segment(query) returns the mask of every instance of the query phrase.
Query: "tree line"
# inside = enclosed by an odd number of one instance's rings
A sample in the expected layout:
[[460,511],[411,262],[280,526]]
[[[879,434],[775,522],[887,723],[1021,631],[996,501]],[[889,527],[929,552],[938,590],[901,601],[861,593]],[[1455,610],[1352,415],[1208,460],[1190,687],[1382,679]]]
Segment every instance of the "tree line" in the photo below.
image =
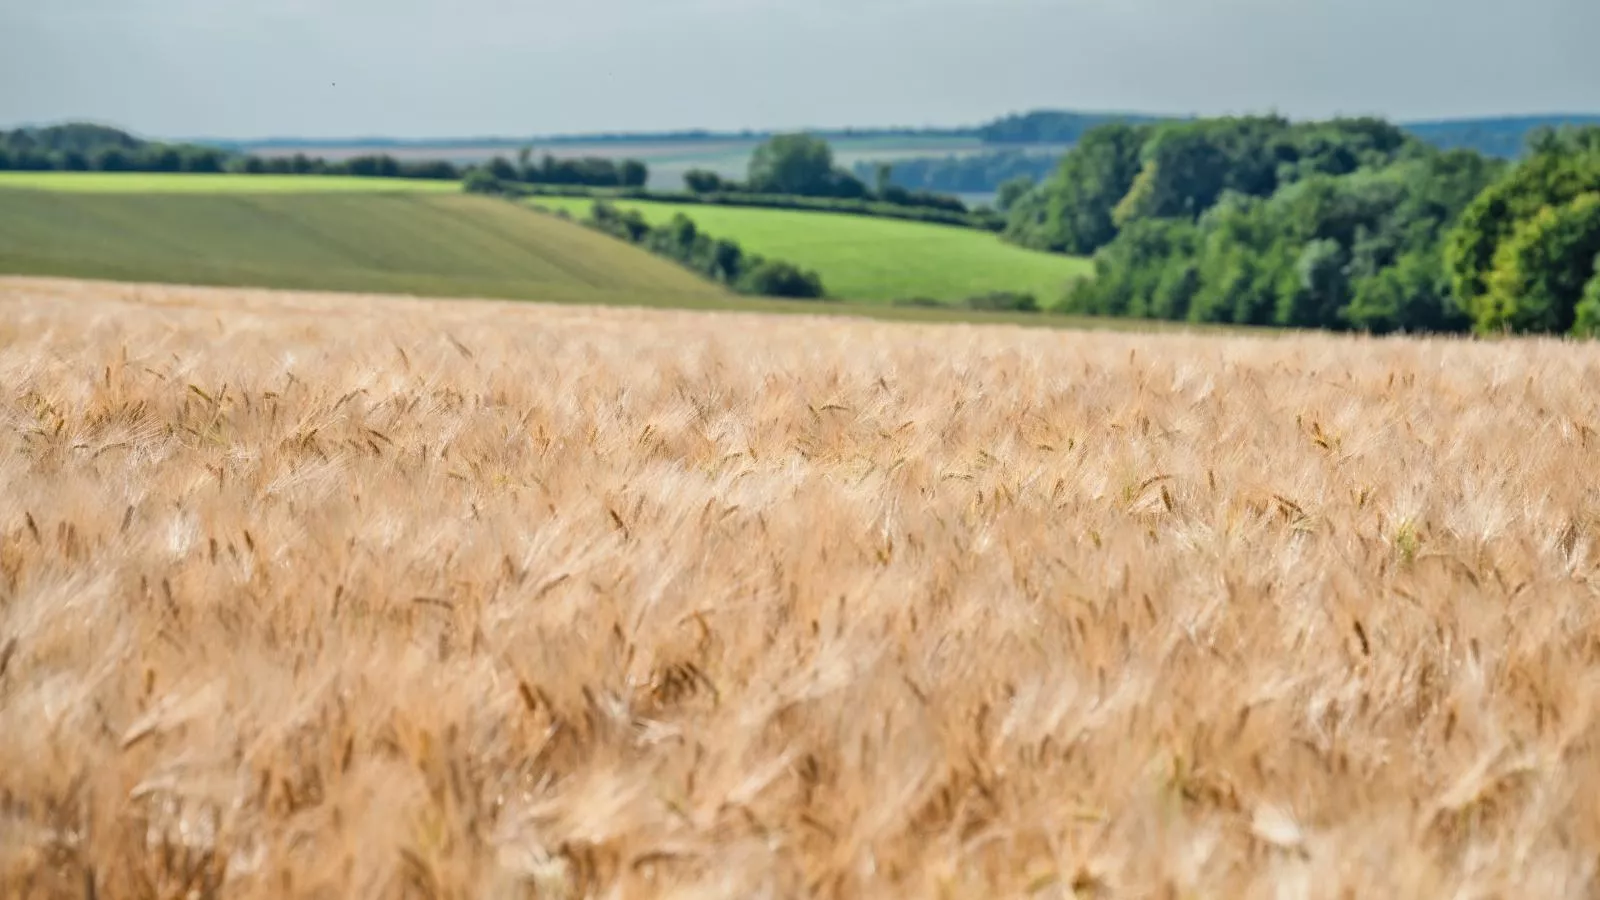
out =
[[1530,143],[1528,159],[1516,166],[1466,149],[1441,150],[1382,120],[1368,118],[1294,124],[1277,117],[1245,117],[1140,125],[1112,124],[1092,130],[1064,157],[1056,173],[1013,203],[1005,232],[1006,239],[1041,250],[1095,255],[1095,276],[1070,286],[1058,310],[1079,314],[1386,332],[1588,331],[1600,324],[1600,129],[1542,132]]
[[168,144],[144,141],[116,129],[85,123],[75,123],[57,126],[0,131],[0,170],[41,171],[107,171],[220,172],[225,170],[232,154],[213,148],[184,144]]
[[776,135],[754,149],[744,180],[729,178],[705,169],[690,170],[685,176],[687,191],[658,191],[635,185],[584,185],[532,179],[507,160],[494,161],[468,174],[465,188],[471,192],[518,196],[561,195],[591,196],[600,199],[634,199],[736,206],[820,211],[900,219],[1000,231],[1005,221],[990,210],[969,210],[959,198],[923,191],[909,190],[890,181],[887,170],[880,171],[874,187],[836,165],[831,147],[821,136],[805,133]]
[[645,163],[632,159],[615,160],[601,157],[557,158],[547,153],[537,162],[533,160],[531,148],[520,149],[516,163],[500,156],[494,157],[481,167],[484,176],[503,182],[561,186],[641,188],[648,183],[649,171]]
[[189,144],[173,144],[143,140],[116,129],[91,124],[75,123],[43,128],[0,131],[0,170],[43,171],[161,172],[303,175],[334,175],[441,180],[460,180],[482,167],[492,171],[494,177],[537,184],[631,187],[644,185],[648,180],[648,167],[638,160],[615,160],[607,158],[554,158],[546,154],[541,161],[532,161],[530,149],[522,149],[516,164],[498,156],[482,166],[460,165],[444,159],[405,160],[386,153],[371,153],[336,161],[304,154],[264,156]]
[[1060,163],[1061,153],[1008,150],[937,157],[908,158],[879,163],[859,162],[852,169],[857,178],[877,177],[886,170],[892,184],[911,190],[932,193],[986,193],[995,191],[1008,182],[1032,184],[1049,176]]
[[770,297],[816,299],[826,296],[820,275],[790,263],[745,252],[735,241],[713,237],[699,230],[692,220],[680,213],[664,224],[653,228],[637,210],[624,211],[605,201],[596,201],[584,224],[674,261],[707,278],[740,293]]
[[335,161],[298,154],[291,156],[257,156],[206,146],[146,141],[116,129],[91,124],[75,123],[42,128],[0,131],[0,170],[27,171],[66,171],[340,175],[453,180],[462,177],[462,170],[447,160],[403,161],[386,154],[371,154]]
[[924,207],[898,205],[871,199],[851,200],[790,195],[753,194],[721,191],[710,193],[696,193],[689,191],[662,191],[639,188],[603,188],[567,187],[500,182],[480,170],[470,174],[463,184],[468,192],[514,197],[535,198],[542,196],[587,197],[599,200],[638,200],[680,204],[807,211],[866,216],[978,229],[997,232],[1004,228],[1005,220],[993,211],[983,209],[962,213]]
[[854,201],[872,201],[897,206],[931,209],[963,214],[969,210],[959,198],[927,191],[912,190],[894,182],[887,167],[874,170],[874,184],[836,164],[832,147],[824,137],[809,133],[788,133],[775,135],[757,146],[752,153],[744,182],[726,178],[712,171],[699,169],[686,172],[685,182],[691,192],[698,194],[742,194],[802,197]]

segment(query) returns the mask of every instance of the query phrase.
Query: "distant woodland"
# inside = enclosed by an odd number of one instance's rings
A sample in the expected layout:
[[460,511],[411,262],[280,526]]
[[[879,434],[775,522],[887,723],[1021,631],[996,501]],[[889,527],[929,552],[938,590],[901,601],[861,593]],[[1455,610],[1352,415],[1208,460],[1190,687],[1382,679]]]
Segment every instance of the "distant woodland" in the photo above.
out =
[[1592,333],[1600,321],[1600,127],[1549,129],[1534,132],[1516,164],[1469,149],[1441,149],[1397,126],[1374,118],[1295,123],[1273,116],[1098,127],[1086,133],[1053,174],[1011,203],[1006,239],[1041,250],[1095,256],[1095,276],[1070,287],[1058,310],[1091,315],[1384,332],[1518,331]]

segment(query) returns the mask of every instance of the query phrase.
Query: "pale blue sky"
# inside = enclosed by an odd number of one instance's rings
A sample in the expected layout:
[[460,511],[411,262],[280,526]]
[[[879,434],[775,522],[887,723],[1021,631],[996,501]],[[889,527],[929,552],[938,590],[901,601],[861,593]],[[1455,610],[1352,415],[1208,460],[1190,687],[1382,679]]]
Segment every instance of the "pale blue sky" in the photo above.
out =
[[1401,118],[1544,112],[1600,112],[1600,0],[751,0],[427,0],[0,0],[0,126],[87,118],[158,136],[411,136],[523,135],[612,130],[976,123],[1004,113],[1040,107],[1209,114],[1276,110],[1294,116],[1371,112]]

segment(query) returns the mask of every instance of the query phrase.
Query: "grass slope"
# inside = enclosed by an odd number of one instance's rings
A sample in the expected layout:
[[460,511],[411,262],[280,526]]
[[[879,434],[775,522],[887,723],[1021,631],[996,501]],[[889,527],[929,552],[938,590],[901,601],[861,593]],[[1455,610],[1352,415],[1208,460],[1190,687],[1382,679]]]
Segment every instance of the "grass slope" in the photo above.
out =
[[1281,341],[916,327],[734,315],[0,281],[0,894],[7,897],[508,898],[1594,898],[1600,833],[1600,467],[1594,466],[1599,360],[1589,344],[1285,337]]
[[451,194],[103,194],[0,190],[0,272],[129,280],[609,303],[713,305],[726,299],[725,293],[676,265],[586,229],[497,199]]
[[[1087,259],[1035,252],[1013,246],[986,232],[947,226],[841,214],[618,200],[618,208],[637,209],[652,223],[662,222],[681,211],[712,235],[737,241],[749,251],[793,262],[819,271],[830,294],[852,300],[885,303],[898,298],[923,297],[952,302],[993,290],[1030,291],[1046,306],[1057,300],[1067,280],[1092,273],[1092,263]],[[541,207],[565,210],[578,217],[588,216],[591,199],[542,197],[528,201]]]
[[0,172],[0,188],[21,188],[66,192],[105,193],[386,193],[451,193],[460,191],[461,185],[456,181],[335,176],[257,175],[187,173],[26,172]]

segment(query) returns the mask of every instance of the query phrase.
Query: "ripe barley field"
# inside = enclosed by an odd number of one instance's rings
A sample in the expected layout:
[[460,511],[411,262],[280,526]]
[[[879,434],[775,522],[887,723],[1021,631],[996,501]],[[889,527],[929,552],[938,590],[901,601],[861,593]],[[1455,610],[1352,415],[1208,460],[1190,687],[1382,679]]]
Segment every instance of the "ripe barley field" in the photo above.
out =
[[4,897],[1590,897],[1600,884],[1600,596],[1595,542],[1600,504],[1600,352],[1586,344],[1116,334],[201,289],[13,279],[0,281],[0,887]]

